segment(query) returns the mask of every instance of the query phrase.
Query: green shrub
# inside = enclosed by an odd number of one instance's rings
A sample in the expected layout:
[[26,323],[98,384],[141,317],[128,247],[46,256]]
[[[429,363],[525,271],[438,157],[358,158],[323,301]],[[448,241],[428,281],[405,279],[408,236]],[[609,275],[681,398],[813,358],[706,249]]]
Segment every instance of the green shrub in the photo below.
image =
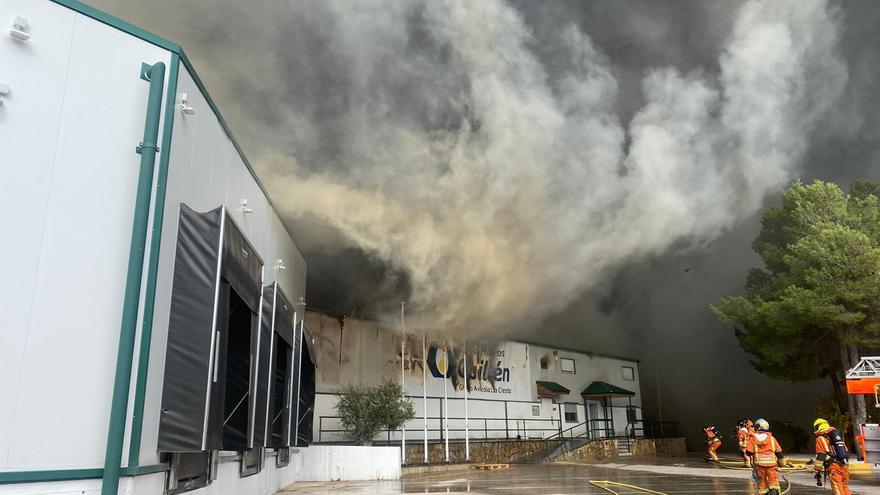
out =
[[398,430],[405,422],[415,418],[414,410],[410,401],[405,397],[402,387],[397,383],[387,380],[381,384],[373,386],[361,386],[349,385],[344,387],[335,407],[343,427],[352,441],[360,445],[370,445],[378,434],[384,430]]

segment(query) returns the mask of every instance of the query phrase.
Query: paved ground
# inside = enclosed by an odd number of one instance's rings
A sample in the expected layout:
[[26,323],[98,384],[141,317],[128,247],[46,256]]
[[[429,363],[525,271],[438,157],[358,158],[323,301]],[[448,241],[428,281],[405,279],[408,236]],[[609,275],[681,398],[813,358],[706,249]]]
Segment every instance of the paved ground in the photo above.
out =
[[[730,494],[756,494],[748,472],[715,468],[692,458],[658,459],[656,463],[651,459],[642,458],[620,462],[600,464],[559,464],[513,465],[507,470],[489,471],[465,470],[409,475],[398,481],[331,483],[298,483],[282,491],[279,495],[303,494],[348,495],[362,494],[383,495],[410,493],[463,493],[495,495],[608,494],[606,492],[589,484],[589,480],[611,480],[646,488],[671,495]],[[793,479],[791,495],[831,494],[829,488],[816,488],[809,473],[786,476]],[[854,493],[862,495],[880,494],[880,481],[870,478],[860,482]],[[633,495],[641,492],[625,488],[613,488],[621,494]]]

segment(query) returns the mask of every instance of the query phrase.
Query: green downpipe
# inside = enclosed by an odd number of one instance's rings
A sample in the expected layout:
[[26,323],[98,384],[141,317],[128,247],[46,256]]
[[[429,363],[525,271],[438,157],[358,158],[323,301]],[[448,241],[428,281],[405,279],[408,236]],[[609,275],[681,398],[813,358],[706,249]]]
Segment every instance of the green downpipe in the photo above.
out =
[[158,150],[158,136],[164,84],[165,64],[158,61],[143,72],[150,83],[143,140],[137,149],[141,156],[125,289],[118,351],[115,374],[106,451],[102,481],[102,495],[117,495],[120,475],[133,357],[144,259],[155,158]]
[[142,432],[148,369],[152,335],[153,313],[156,295],[156,288],[162,231],[164,216],[171,143],[179,66],[179,54],[172,53],[169,67],[168,88],[166,96],[162,146],[166,153],[160,154],[153,214],[144,302],[144,310],[139,349],[129,449],[128,468],[138,467]]

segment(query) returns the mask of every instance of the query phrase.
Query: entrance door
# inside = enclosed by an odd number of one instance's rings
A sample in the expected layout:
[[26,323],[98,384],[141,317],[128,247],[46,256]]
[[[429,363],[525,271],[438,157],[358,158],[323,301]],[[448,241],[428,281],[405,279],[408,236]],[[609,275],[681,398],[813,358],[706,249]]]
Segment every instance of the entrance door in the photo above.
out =
[[600,402],[596,401],[586,401],[589,438],[594,439],[599,438],[600,433],[604,430],[604,423],[600,420],[604,419],[601,414]]

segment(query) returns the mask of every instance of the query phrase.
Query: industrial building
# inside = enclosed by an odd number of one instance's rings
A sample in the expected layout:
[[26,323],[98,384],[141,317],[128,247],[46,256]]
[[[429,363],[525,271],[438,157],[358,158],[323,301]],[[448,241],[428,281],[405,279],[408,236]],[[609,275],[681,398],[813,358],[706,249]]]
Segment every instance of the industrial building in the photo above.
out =
[[0,7],[0,155],[0,200],[6,212],[3,228],[11,234],[0,247],[0,271],[6,281],[0,293],[0,493],[14,489],[35,493],[180,493],[270,493],[295,479],[294,449],[310,443],[314,376],[313,357],[302,324],[307,266],[264,189],[181,47],[73,0],[5,0]]
[[[599,439],[641,436],[645,435],[637,360],[518,341],[492,341],[449,330],[435,331],[410,326],[405,333],[401,324],[364,320],[307,310],[304,324],[313,337],[316,363],[316,394],[313,437],[316,442],[338,442],[347,439],[334,409],[340,388],[350,384],[374,384],[384,380],[402,381],[405,393],[414,405],[416,417],[405,425],[405,440],[412,442],[451,440],[542,439],[577,436]],[[385,432],[377,441],[401,442],[402,432]],[[464,375],[468,376],[466,393]]]

